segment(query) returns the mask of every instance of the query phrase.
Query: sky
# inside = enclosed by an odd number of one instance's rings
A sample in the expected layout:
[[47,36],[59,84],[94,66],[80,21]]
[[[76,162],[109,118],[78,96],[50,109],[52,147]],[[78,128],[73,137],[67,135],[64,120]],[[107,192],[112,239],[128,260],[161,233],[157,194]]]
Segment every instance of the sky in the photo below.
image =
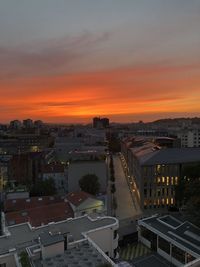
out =
[[93,116],[108,116],[112,121],[119,122],[150,121],[160,118],[187,117],[200,116],[200,0],[192,0],[84,0],[0,0],[0,122],[7,122],[13,119],[41,119],[47,122],[64,122],[68,123],[89,122]]

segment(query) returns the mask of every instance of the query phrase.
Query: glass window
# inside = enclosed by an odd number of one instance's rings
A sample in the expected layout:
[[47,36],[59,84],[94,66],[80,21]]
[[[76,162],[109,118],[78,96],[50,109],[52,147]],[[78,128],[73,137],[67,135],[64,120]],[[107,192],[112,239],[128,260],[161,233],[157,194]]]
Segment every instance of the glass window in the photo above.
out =
[[168,242],[164,239],[160,237],[159,238],[158,243],[158,247],[165,252],[170,255],[170,243]]
[[184,264],[185,262],[185,252],[179,248],[175,246],[172,246],[172,257],[179,261],[180,262]]

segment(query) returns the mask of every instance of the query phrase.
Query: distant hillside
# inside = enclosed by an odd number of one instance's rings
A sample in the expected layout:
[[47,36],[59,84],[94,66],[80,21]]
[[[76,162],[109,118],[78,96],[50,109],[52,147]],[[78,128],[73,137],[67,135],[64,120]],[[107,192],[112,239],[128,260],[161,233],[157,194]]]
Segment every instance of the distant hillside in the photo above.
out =
[[154,124],[177,124],[191,122],[191,124],[200,124],[200,118],[198,117],[190,118],[186,118],[182,117],[184,118],[175,118],[171,119],[173,118],[160,119],[152,122]]

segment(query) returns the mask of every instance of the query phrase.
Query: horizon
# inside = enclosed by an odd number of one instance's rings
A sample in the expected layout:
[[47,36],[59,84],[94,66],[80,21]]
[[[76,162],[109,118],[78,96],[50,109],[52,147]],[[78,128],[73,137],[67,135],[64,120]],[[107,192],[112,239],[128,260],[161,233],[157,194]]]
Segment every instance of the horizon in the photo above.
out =
[[[161,120],[185,120],[200,119],[200,117],[196,116],[190,117],[172,117],[158,118],[154,120],[149,121],[145,121],[141,119],[140,121],[140,119],[136,121],[128,121],[124,122],[116,121],[111,121],[110,118],[109,118],[105,116],[94,116],[97,117],[103,118],[107,118],[110,120],[110,124],[136,124],[141,122],[145,124],[152,123],[154,123]],[[60,124],[67,125],[92,125],[93,123],[93,121],[92,121],[94,117],[90,118],[91,119],[85,122],[69,122],[71,123],[65,122],[55,122],[41,121],[45,124],[49,124],[62,125]],[[33,119],[31,118],[27,118],[17,119],[15,118],[10,121],[4,122],[0,121],[0,124],[3,124],[8,125],[11,121],[18,120],[22,122],[24,121],[22,120],[30,119],[33,121],[40,120],[40,118]]]
[[187,117],[200,116],[200,66],[198,56],[200,52],[200,2],[193,0],[168,0],[146,0],[136,1],[106,0],[98,1],[84,0],[63,0],[25,1],[8,0],[0,3],[0,29],[1,33],[0,46],[0,107],[2,122],[10,121],[14,117],[21,119],[26,117],[39,118],[50,123],[85,123],[97,114],[120,123],[142,120],[147,122],[161,118],[182,116]]

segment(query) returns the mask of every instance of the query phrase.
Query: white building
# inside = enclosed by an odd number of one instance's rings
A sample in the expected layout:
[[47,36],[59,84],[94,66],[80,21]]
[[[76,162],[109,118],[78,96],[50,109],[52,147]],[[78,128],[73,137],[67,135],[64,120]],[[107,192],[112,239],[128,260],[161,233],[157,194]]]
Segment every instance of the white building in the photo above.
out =
[[194,128],[196,129],[189,129],[181,131],[178,135],[178,136],[181,140],[181,146],[184,147],[200,147],[200,129]]
[[26,223],[13,226],[6,228],[4,236],[0,236],[0,266],[5,267],[21,267],[20,261],[21,253],[26,254],[28,259],[34,267],[45,266],[65,266],[68,264],[73,267],[97,266],[103,263],[110,263],[112,267],[115,265],[109,257],[113,258],[117,257],[118,237],[117,230],[119,226],[118,220],[116,218],[108,217],[103,217],[93,220],[90,217],[85,216],[55,223],[50,223],[47,225],[36,228],[31,227],[30,224]]
[[66,197],[69,202],[74,213],[74,217],[77,217],[82,216],[86,214],[89,215],[93,214],[94,215],[101,215],[106,212],[104,204],[105,203],[101,200],[97,199],[93,196],[85,192],[81,191],[77,192],[72,192],[67,195],[67,197]]

